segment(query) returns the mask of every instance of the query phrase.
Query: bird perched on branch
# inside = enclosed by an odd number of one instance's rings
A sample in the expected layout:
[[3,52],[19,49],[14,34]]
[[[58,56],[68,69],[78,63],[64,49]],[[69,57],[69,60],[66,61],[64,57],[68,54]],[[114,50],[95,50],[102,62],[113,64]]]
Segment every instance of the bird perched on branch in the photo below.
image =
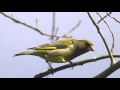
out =
[[45,44],[41,45],[37,47],[30,48],[28,49],[29,51],[22,52],[17,54],[15,54],[15,56],[26,55],[31,55],[38,56],[44,59],[45,59],[45,60],[49,65],[51,68],[52,69],[53,69],[49,63],[50,62],[56,63],[60,63],[69,62],[69,65],[72,66],[72,64],[71,60],[72,60],[78,56],[79,56],[85,53],[90,51],[94,51],[94,47],[93,43],[87,40],[82,40],[70,39],[66,39],[64,40],[60,40]]

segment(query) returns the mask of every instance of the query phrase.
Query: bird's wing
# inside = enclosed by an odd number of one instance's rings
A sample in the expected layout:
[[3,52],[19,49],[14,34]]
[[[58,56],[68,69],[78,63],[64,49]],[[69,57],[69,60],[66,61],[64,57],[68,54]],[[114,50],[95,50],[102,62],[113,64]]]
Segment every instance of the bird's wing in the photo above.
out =
[[67,39],[65,40],[60,40],[52,42],[47,44],[41,45],[37,47],[30,48],[28,49],[41,50],[51,50],[60,49],[64,49],[68,47],[73,44],[73,40],[72,42],[73,39]]

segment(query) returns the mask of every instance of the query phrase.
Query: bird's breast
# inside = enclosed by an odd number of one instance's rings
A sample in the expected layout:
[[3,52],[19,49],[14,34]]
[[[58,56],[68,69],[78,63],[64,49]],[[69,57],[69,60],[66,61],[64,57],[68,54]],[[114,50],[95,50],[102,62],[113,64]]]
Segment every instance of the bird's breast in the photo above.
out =
[[68,61],[71,60],[71,56],[74,51],[74,46],[72,45],[67,48],[63,49],[59,49],[48,51],[47,54],[46,60],[51,61],[49,62],[59,63],[63,63]]

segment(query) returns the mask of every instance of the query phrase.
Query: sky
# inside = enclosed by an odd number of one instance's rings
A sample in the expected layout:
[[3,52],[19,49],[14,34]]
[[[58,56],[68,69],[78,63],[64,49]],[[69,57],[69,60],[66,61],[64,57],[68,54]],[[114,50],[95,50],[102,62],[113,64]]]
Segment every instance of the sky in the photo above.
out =
[[[0,61],[0,78],[32,78],[37,74],[45,71],[48,69],[48,65],[45,61],[45,60],[35,56],[25,56],[13,57],[15,54],[20,52],[25,51],[29,48],[43,44],[51,42],[50,37],[45,36],[40,34],[33,30],[23,25],[19,24],[16,23],[0,14],[0,44],[1,48]],[[94,43],[95,48],[95,52],[89,52],[74,59],[72,62],[83,60],[90,58],[108,54],[104,44],[94,25],[92,23],[86,12],[56,12],[56,28],[59,27],[59,30],[57,35],[60,36],[64,34],[70,30],[81,20],[81,22],[80,26],[73,31],[69,36],[73,36],[76,39],[85,39],[89,40]],[[77,66],[72,70],[69,68],[58,72],[53,75],[49,75],[49,78],[91,78],[95,76],[110,66],[110,59],[104,59],[99,61],[95,62],[88,63],[82,66]],[[34,27],[37,27],[36,22],[36,18],[38,21],[38,23],[41,31],[48,34],[51,34],[52,26],[52,13],[54,12],[4,12],[7,14],[11,16]],[[119,36],[120,31],[118,29],[120,28],[120,24],[115,22],[114,20],[108,17],[105,20],[107,21],[109,25],[115,36],[115,43],[114,54],[119,54],[120,52],[120,34]],[[104,36],[110,48],[112,45],[112,39],[111,34],[108,29],[104,22],[99,23],[100,29]],[[120,69],[119,69],[112,74],[107,78],[120,78]],[[52,66],[54,68],[64,65],[69,64],[67,63],[53,63]],[[94,12],[91,12],[91,16],[92,15],[96,22],[100,19],[98,15]],[[112,14],[110,14],[120,20],[120,13],[118,12],[115,12]],[[104,16],[106,12],[100,12],[101,15]],[[120,60],[119,58],[115,58],[116,61]]]

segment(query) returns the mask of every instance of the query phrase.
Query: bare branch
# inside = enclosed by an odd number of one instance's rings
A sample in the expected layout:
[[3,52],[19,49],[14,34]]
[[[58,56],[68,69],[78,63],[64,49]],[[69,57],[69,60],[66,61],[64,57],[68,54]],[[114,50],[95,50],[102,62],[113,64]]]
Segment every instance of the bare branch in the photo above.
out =
[[[104,56],[94,57],[89,59],[83,60],[81,62],[81,60],[77,62],[75,62],[71,65],[73,66],[76,66],[85,64],[90,62],[94,62],[100,60],[107,58],[109,58],[109,55],[102,55]],[[34,78],[42,78],[50,74],[52,74],[52,73],[49,69],[48,71],[40,73],[34,76]],[[62,66],[54,69],[53,71],[54,73],[65,69],[69,68],[69,64]],[[113,57],[120,58],[120,55],[116,55],[118,54],[114,55],[113,56]]]
[[38,19],[36,19],[36,25],[38,30],[40,30],[39,24],[38,23]]
[[119,21],[114,17],[112,17],[108,12],[107,14],[108,16],[113,19],[117,22],[120,23],[120,21]]
[[[59,28],[58,26],[55,32],[55,35],[57,35]],[[58,36],[55,40],[55,41],[59,39]]]
[[[97,23],[98,24],[104,19],[108,16],[108,15],[105,15],[104,17],[100,19]],[[109,14],[112,14],[112,12],[111,12],[107,14],[111,15]]]
[[[69,34],[73,32],[74,30],[80,26],[81,21],[79,21],[76,26],[75,26],[69,31],[65,34],[62,36],[65,37]],[[55,34],[57,33],[59,28],[57,28]],[[55,39],[58,40],[60,38],[58,37]],[[72,37],[71,36],[71,38],[72,38]]]
[[53,16],[52,25],[52,33],[51,40],[55,39],[54,38],[53,34],[54,35],[57,35],[53,33],[55,33],[55,23],[56,19],[55,21],[56,17],[56,13],[54,12],[53,11],[53,15],[52,18]]
[[98,75],[92,78],[106,78],[107,77],[115,71],[120,68],[120,61],[119,61],[113,65],[102,72]]
[[59,27],[57,27],[57,29],[55,31],[55,35],[58,33]]
[[62,36],[66,36],[74,31],[76,28],[80,26],[81,21],[79,21],[76,26],[75,26],[69,31],[65,34]]
[[108,28],[111,33],[113,41],[111,51],[113,54],[113,50],[115,45],[115,40],[114,35],[110,27],[106,21],[105,21],[103,17],[102,19],[102,16],[97,12],[96,12],[99,16],[101,19],[102,20],[103,20],[105,24],[106,24]]
[[34,30],[43,35],[45,34],[36,28],[34,27],[32,27],[32,26],[25,23],[21,21],[14,18],[13,19],[13,15],[12,17],[2,12],[1,13],[1,14],[10,19],[17,23],[24,25]]
[[96,23],[88,11],[88,15],[92,22],[95,26],[97,28],[98,32],[102,39],[105,45],[109,55],[110,56],[111,64],[112,66],[115,62],[116,63],[114,59],[113,58],[112,54],[109,48],[103,35],[101,32],[99,27],[97,23],[96,25]]
[[71,38],[71,36],[69,37],[63,36],[65,35],[61,36],[52,35],[44,33],[40,30],[39,29],[25,23],[10,16],[2,12],[0,12],[1,14],[10,19],[17,23],[21,24],[34,30],[40,34],[43,35],[51,37],[51,36],[59,38]]

